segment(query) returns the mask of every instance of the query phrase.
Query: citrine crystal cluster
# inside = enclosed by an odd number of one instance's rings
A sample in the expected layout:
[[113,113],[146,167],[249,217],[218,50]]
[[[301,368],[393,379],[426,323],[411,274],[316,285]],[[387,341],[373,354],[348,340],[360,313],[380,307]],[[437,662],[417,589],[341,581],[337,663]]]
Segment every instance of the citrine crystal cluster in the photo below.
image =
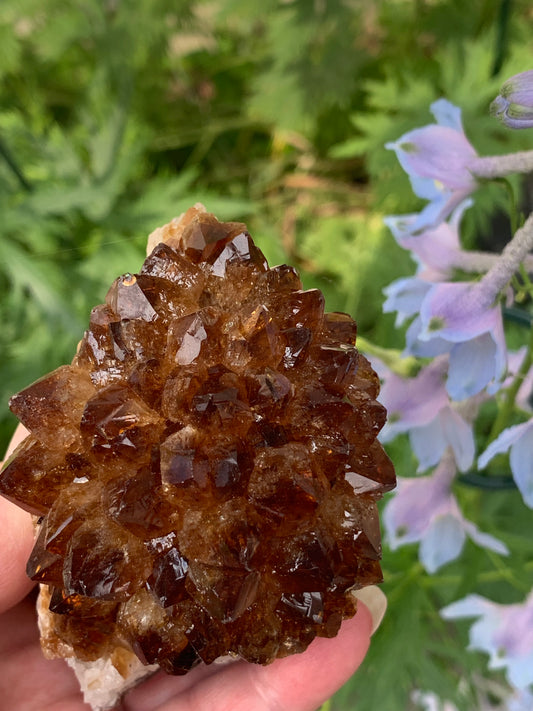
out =
[[31,433],[0,474],[0,493],[38,517],[38,536],[26,570],[41,585],[48,610],[42,643],[47,656],[73,656],[86,663],[107,657],[119,671],[131,654],[172,674],[182,674],[201,661],[209,663],[227,653],[261,664],[305,649],[316,635],[334,637],[343,619],[355,614],[355,602],[349,591],[381,580],[379,523],[376,502],[395,482],[393,468],[376,437],[385,420],[385,410],[377,401],[379,379],[356,347],[356,324],[346,313],[325,313],[323,295],[315,289],[305,291],[295,270],[287,265],[270,268],[241,223],[223,223],[196,207],[152,235],[154,247],[137,275],[127,274],[114,281],[103,305],[96,306],[72,364],[61,367],[11,398],[10,407]]

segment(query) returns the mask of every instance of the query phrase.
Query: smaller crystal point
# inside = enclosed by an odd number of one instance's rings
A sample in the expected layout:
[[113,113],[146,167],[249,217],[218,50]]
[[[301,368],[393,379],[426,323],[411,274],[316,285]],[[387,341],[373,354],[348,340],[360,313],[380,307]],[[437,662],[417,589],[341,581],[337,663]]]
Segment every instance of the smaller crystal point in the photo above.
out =
[[183,674],[196,665],[229,654],[262,664],[305,649],[316,636],[335,636],[343,619],[356,613],[350,589],[381,581],[381,545],[376,501],[395,484],[394,468],[376,437],[385,420],[384,408],[376,401],[380,380],[356,347],[356,323],[345,313],[324,313],[324,296],[316,289],[304,291],[296,270],[285,265],[270,269],[242,223],[223,223],[197,206],[150,236],[151,251],[138,274],[123,274],[110,288],[104,305],[95,307],[73,364],[59,368],[11,398],[11,408],[32,433],[0,472],[0,493],[41,518],[39,533],[27,567],[28,576],[44,585],[42,599],[49,602],[43,644],[47,656],[67,656],[82,662],[107,663],[121,674],[133,658],[143,665],[157,665],[169,674]]

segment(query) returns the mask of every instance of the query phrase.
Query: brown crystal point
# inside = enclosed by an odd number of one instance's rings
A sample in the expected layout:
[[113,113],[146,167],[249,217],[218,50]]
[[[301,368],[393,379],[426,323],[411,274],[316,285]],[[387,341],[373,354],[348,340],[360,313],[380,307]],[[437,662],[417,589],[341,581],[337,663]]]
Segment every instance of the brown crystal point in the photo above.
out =
[[119,316],[119,320],[124,320],[139,319],[150,322],[157,318],[157,314],[139,285],[135,275],[127,274],[118,278],[113,284],[106,297],[106,302],[114,312]]
[[62,366],[52,373],[40,379],[10,399],[9,405],[11,410],[36,438],[48,445],[68,446],[76,439],[79,422],[85,403],[94,393],[95,389],[86,371],[70,366]]
[[52,449],[37,440],[32,436],[28,436],[19,446],[8,460],[4,463],[4,467],[0,473],[0,493],[24,509],[35,515],[46,514],[57,499],[63,489],[81,478],[92,476],[91,466],[86,458],[75,450],[66,452],[61,449]]
[[164,608],[176,604],[187,597],[185,586],[185,582],[189,567],[188,562],[174,546],[156,559],[151,574],[147,581],[147,586],[155,595]]
[[80,430],[86,444],[94,454],[116,457],[124,456],[130,458],[138,458],[140,451],[145,452],[149,449],[151,443],[156,440],[160,419],[131,388],[124,384],[115,384],[103,389],[87,402],[81,418]]
[[381,544],[376,501],[396,484],[393,467],[377,438],[386,413],[376,400],[380,380],[356,347],[357,325],[346,313],[325,313],[323,296],[317,289],[304,290],[296,270],[285,265],[270,269],[242,223],[223,223],[197,206],[150,236],[151,251],[138,274],[124,274],[110,287],[105,304],[95,307],[73,364],[60,368],[11,398],[11,408],[32,433],[0,472],[0,493],[43,519],[28,565],[28,575],[43,584],[49,610],[43,647],[48,655],[73,656],[85,662],[101,658],[123,671],[128,652],[143,664],[157,664],[169,674],[184,674],[195,665],[228,654],[261,664],[305,649],[316,636],[334,637],[343,619],[356,613],[350,590],[381,580]]
[[99,600],[125,600],[140,586],[149,563],[148,558],[142,548],[141,542],[128,535],[117,526],[103,520],[97,520],[92,524],[88,522],[82,525],[72,536],[65,559],[63,572],[64,590],[69,595],[76,594]]
[[46,545],[46,527],[42,527],[36,541],[26,567],[26,573],[32,580],[60,585],[62,585],[63,560],[60,554],[47,550]]

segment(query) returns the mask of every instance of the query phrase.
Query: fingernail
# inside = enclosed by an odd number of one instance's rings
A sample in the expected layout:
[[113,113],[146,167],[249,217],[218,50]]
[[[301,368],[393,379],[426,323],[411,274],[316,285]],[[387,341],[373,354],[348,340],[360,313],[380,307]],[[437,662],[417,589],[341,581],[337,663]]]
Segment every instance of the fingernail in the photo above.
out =
[[372,619],[372,624],[371,635],[373,635],[380,625],[386,612],[387,604],[387,599],[384,593],[379,587],[373,585],[355,591],[352,593],[357,599],[362,601],[364,605],[368,608]]

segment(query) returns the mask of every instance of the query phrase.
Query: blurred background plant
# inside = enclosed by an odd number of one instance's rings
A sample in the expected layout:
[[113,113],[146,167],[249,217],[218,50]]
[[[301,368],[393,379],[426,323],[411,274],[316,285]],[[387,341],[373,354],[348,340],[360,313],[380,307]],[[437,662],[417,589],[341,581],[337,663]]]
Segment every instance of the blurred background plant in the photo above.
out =
[[[42,374],[70,360],[94,304],[100,303],[115,276],[139,267],[147,234],[199,200],[222,219],[243,219],[271,263],[290,262],[301,270],[306,287],[322,288],[328,309],[351,312],[370,350],[403,349],[405,329],[395,329],[393,315],[382,313],[383,288],[396,278],[413,274],[416,266],[383,224],[384,214],[410,213],[423,206],[385,143],[430,120],[429,104],[443,96],[462,108],[465,131],[480,154],[499,154],[533,147],[532,132],[511,132],[489,116],[488,107],[505,78],[532,66],[533,9],[527,0],[364,0],[212,0],[3,0],[0,7],[0,445],[3,450],[16,423],[6,407],[9,396]],[[441,699],[460,710],[504,708],[506,689],[503,672],[487,672],[486,655],[467,651],[468,625],[443,621],[439,609],[473,591],[495,602],[520,602],[533,584],[531,556],[531,514],[515,491],[502,490],[484,497],[464,486],[455,495],[475,513],[478,528],[496,533],[512,553],[505,560],[467,540],[460,558],[429,575],[419,561],[416,543],[384,552],[385,589],[391,606],[362,670],[324,707],[333,710],[437,708]],[[511,236],[506,188],[492,182],[478,188],[475,210],[468,210],[461,221],[464,246],[499,251]],[[400,476],[413,476],[418,465],[404,434],[388,445]],[[509,180],[525,211],[532,209],[531,183],[515,176]],[[524,338],[518,328],[512,337],[517,347]]]

